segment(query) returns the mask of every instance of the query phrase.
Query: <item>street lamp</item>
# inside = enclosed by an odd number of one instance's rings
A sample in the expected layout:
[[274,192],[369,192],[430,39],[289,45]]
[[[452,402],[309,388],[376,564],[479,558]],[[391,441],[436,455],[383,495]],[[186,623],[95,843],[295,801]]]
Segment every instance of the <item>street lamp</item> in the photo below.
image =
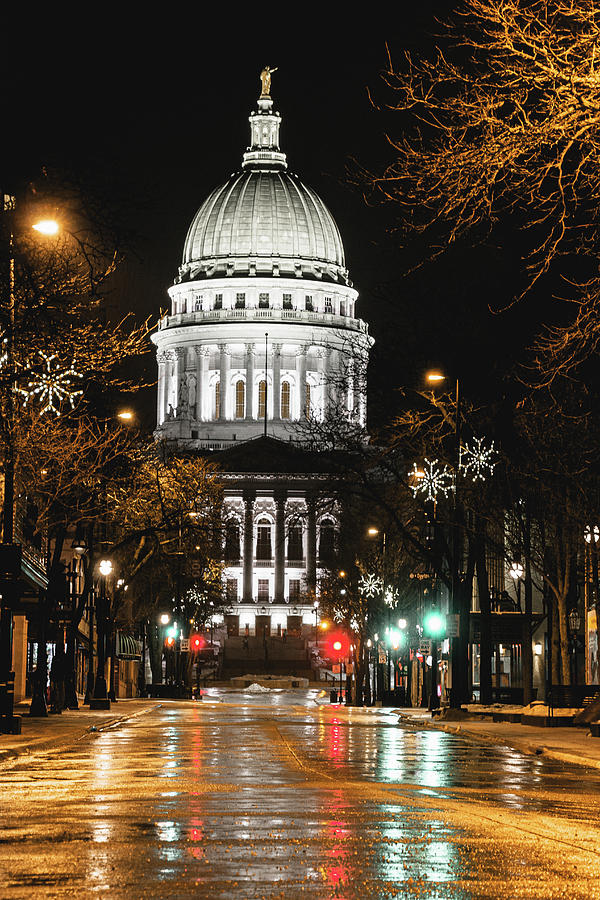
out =
[[[452,682],[453,686],[450,697],[450,706],[460,708],[462,702],[467,700],[468,637],[469,625],[469,608],[461,609],[462,605],[459,593],[459,525],[458,521],[459,475],[461,467],[461,398],[459,377],[455,381],[455,462],[456,468],[454,481],[452,535],[452,570],[451,593],[452,613],[458,616],[458,635],[451,639]],[[447,376],[438,370],[427,372],[424,379],[433,387],[447,381]]]
[[[17,734],[21,733],[21,716],[14,716],[14,686],[15,674],[12,670],[12,598],[10,594],[14,592],[14,585],[20,575],[21,565],[21,547],[14,542],[15,497],[14,490],[16,457],[14,443],[15,415],[14,396],[16,390],[15,353],[15,339],[17,304],[15,285],[15,261],[13,217],[16,206],[15,197],[3,194],[3,212],[8,218],[9,225],[8,260],[8,320],[4,326],[3,354],[8,388],[4,410],[4,453],[3,470],[4,476],[2,510],[2,544],[3,556],[6,560],[5,572],[0,573],[0,732]],[[40,221],[32,226],[42,234],[57,234],[58,224],[53,222],[53,231],[47,231],[51,220],[47,220],[45,229]]]
[[110,700],[108,696],[105,674],[106,652],[107,596],[107,581],[113,571],[113,565],[111,559],[102,559],[98,567],[100,575],[100,590],[97,608],[97,666],[93,697],[90,701],[90,709],[110,709]]

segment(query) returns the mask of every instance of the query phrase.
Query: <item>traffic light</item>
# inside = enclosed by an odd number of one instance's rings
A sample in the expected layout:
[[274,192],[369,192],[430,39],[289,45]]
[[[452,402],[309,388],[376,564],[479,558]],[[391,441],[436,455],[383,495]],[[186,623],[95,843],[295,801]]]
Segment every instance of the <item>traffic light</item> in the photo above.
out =
[[430,610],[425,616],[423,624],[424,632],[427,637],[435,639],[440,639],[444,637],[446,632],[446,621],[444,615],[438,610]]
[[205,644],[205,640],[201,635],[197,634],[193,634],[190,638],[190,650],[193,652],[198,652],[203,648]]
[[175,638],[171,635],[170,635],[165,639],[165,644],[167,648],[172,649],[175,643]]
[[406,636],[404,632],[393,628],[391,629],[386,629],[386,641],[391,648],[395,650],[402,649],[406,643]]
[[330,658],[337,659],[347,656],[349,651],[349,638],[344,634],[339,632],[329,635],[326,646],[327,654]]

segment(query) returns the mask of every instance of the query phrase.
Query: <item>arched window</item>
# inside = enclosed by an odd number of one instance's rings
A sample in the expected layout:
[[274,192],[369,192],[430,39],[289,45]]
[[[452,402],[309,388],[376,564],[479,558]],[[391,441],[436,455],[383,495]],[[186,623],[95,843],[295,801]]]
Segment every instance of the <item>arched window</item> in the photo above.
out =
[[260,380],[258,388],[258,418],[262,420],[265,416],[266,386],[266,380]]
[[320,528],[319,551],[319,559],[326,562],[331,561],[335,553],[335,527],[333,521],[327,519],[321,522]]
[[305,388],[305,415],[308,420],[311,416],[311,386],[307,381]]
[[221,395],[220,394],[220,381],[217,381],[215,385],[215,420],[220,418]]
[[290,419],[290,385],[287,381],[283,381],[281,385],[281,419]]
[[268,519],[263,518],[258,520],[257,525],[257,537],[256,556],[257,560],[272,560],[271,539],[271,524]]
[[243,419],[245,415],[245,382],[241,379],[236,382],[235,395],[235,419]]

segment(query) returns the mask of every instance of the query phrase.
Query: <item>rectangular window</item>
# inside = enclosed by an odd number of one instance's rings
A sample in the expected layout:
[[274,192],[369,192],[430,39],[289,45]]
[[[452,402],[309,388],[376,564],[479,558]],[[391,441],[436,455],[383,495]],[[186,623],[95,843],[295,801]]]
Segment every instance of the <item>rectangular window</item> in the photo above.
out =
[[346,316],[346,305],[345,301],[340,301],[340,316]]
[[236,293],[236,297],[235,308],[239,309],[244,308],[245,308],[245,293]]
[[218,293],[220,294],[215,294],[214,307],[215,310],[221,310],[223,307],[223,294]]
[[259,308],[269,308],[269,293],[259,293]]
[[289,293],[284,293],[283,296],[283,308],[286,309],[292,309],[292,295]]
[[305,310],[308,311],[313,311],[314,307],[313,306],[313,299],[312,295],[306,295],[305,298]]
[[302,527],[301,525],[290,525],[288,529],[288,539],[287,556],[288,560],[301,561],[303,556]]
[[241,380],[236,381],[236,400],[235,413],[236,419],[243,419],[245,415],[245,383]]
[[220,419],[220,382],[215,383],[215,419]]
[[308,383],[306,383],[305,388],[305,415],[308,420],[311,416],[311,385]]
[[271,528],[270,524],[259,524],[257,528],[257,535],[256,558],[259,560],[272,560],[271,539]]
[[269,602],[269,579],[258,579],[258,602]]
[[238,580],[235,578],[228,578],[226,584],[226,597],[227,601],[232,602],[236,602],[238,599]]
[[300,580],[294,579],[289,580],[289,598],[290,602],[297,603],[300,598]]
[[332,313],[333,309],[332,304],[332,298],[330,297],[325,297],[325,313]]

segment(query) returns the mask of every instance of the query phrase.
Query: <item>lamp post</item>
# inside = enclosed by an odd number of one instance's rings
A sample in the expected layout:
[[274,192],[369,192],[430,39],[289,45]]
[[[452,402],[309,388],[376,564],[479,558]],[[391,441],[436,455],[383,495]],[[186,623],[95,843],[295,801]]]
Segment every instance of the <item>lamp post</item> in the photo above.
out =
[[[453,500],[452,535],[451,610],[458,618],[458,635],[451,639],[452,687],[450,694],[450,706],[456,708],[468,700],[468,656],[469,608],[464,608],[460,591],[459,565],[460,561],[460,542],[458,514],[459,510],[459,475],[461,467],[461,401],[460,382],[458,376],[455,381],[455,451],[454,455],[455,469]],[[445,381],[448,377],[439,371],[434,371],[426,373],[426,380],[432,387]]]
[[[15,674],[12,668],[12,609],[21,568],[21,547],[14,540],[15,488],[15,466],[16,460],[14,436],[15,418],[14,394],[16,390],[15,336],[17,320],[17,299],[15,287],[15,256],[13,219],[16,206],[15,196],[3,195],[3,214],[8,222],[8,316],[4,324],[3,353],[7,388],[2,419],[2,428],[4,440],[2,520],[2,558],[4,571],[0,571],[0,732],[17,734],[21,733],[21,716],[14,716],[14,686]],[[32,226],[37,232],[47,236],[56,235],[59,229],[58,223],[53,220],[44,220]]]
[[107,582],[113,571],[113,565],[110,559],[102,559],[99,564],[100,582],[100,589],[97,606],[97,641],[98,645],[97,660],[97,668],[93,696],[90,702],[90,709],[110,709],[110,700],[108,696],[105,674],[106,654],[106,627],[108,614],[107,609],[108,598],[107,593]]

